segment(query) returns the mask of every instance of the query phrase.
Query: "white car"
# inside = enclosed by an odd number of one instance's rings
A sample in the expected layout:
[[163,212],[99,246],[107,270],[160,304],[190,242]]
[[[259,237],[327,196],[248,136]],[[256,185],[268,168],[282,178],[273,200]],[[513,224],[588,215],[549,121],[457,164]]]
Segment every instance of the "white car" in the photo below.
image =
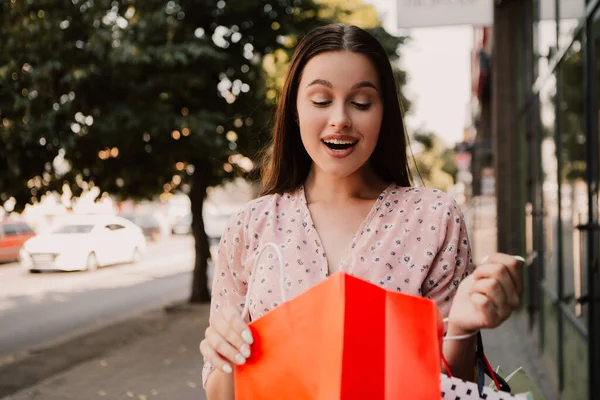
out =
[[130,262],[134,263],[138,261],[146,250],[146,240],[142,231],[138,226],[123,218],[114,216],[93,216],[88,217],[75,217],[62,223],[58,228],[47,234],[41,234],[26,241],[20,251],[20,264],[31,272],[38,272],[42,270],[58,270],[69,271],[82,270],[93,271],[102,266]]
[[240,210],[241,206],[239,204],[234,206],[207,207],[203,207],[203,219],[206,233],[209,238],[214,240],[219,241],[226,228],[227,224],[232,217],[234,215]]

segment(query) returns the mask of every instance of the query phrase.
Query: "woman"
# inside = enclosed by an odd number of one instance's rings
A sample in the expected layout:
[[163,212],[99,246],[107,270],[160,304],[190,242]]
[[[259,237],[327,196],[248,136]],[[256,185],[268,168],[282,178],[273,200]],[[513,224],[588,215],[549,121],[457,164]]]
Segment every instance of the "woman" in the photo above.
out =
[[[347,272],[390,290],[429,297],[436,302],[443,316],[448,318],[447,335],[460,336],[499,326],[518,305],[522,288],[521,261],[510,255],[496,254],[474,270],[463,216],[454,200],[438,190],[412,188],[406,149],[406,133],[392,69],[383,48],[370,34],[354,26],[332,25],[314,29],[299,44],[291,61],[276,116],[271,154],[263,175],[263,196],[251,202],[231,220],[220,244],[212,293],[211,323],[199,347],[205,359],[204,382],[210,400],[233,398],[232,363],[243,364],[250,353],[253,339],[241,315],[249,280],[255,281],[249,297],[250,318],[255,320],[278,305],[282,298],[279,282],[279,259],[269,250],[257,262],[256,257],[266,243],[273,242],[280,247],[285,267],[285,298],[293,298],[337,271]],[[454,375],[472,380],[474,365],[475,337],[445,342],[443,351]]]

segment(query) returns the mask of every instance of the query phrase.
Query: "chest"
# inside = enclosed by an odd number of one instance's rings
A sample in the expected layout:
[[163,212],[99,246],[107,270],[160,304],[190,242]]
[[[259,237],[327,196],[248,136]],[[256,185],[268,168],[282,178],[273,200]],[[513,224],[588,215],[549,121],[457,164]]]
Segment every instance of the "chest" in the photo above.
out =
[[365,202],[346,207],[335,208],[331,207],[324,207],[318,204],[309,206],[310,216],[315,229],[314,233],[317,241],[323,246],[326,255],[327,265],[329,273],[333,273],[338,272],[355,246],[358,238],[363,234],[365,226],[369,224],[372,210],[372,203]]
[[[326,213],[320,217],[318,211],[313,213],[314,221],[295,213],[285,214],[261,231],[256,246],[257,252],[247,261],[247,265],[255,267],[254,288],[251,297],[251,309],[253,318],[258,318],[282,302],[293,298],[326,279],[332,272],[331,264],[337,263],[341,270],[389,290],[417,295],[430,269],[436,261],[447,262],[435,258],[439,250],[437,237],[421,230],[421,223],[407,223],[404,218],[394,218],[391,213],[375,213],[367,224],[358,217],[337,218]],[[257,261],[258,250],[270,242],[277,243],[281,248],[282,261],[280,265],[277,254],[267,249]]]
[[346,211],[329,210],[316,207],[287,210],[269,214],[271,218],[264,218],[261,224],[250,227],[249,236],[257,240],[250,245],[254,250],[245,263],[250,268],[256,264],[258,273],[265,275],[267,281],[277,276],[280,269],[279,261],[275,254],[266,254],[256,259],[260,249],[270,242],[280,246],[288,288],[300,285],[299,289],[306,288],[338,271],[354,274],[372,282],[386,282],[393,286],[392,281],[404,275],[427,274],[439,250],[440,243],[439,232],[431,229],[431,223],[420,217],[407,218],[404,210],[385,205],[381,208],[364,206]]
[[[245,236],[249,241],[243,262],[248,279],[250,274],[255,285],[250,296],[250,310],[254,320],[281,303],[296,297],[327,278],[332,273],[330,263],[341,267],[341,271],[351,274],[388,290],[416,295],[421,295],[421,288],[431,271],[439,265],[437,279],[446,279],[445,274],[451,273],[454,261],[441,250],[440,235],[446,234],[439,230],[446,218],[442,207],[426,205],[419,201],[403,197],[406,193],[394,190],[375,207],[370,210],[373,203],[352,209],[328,210],[303,204],[298,197],[291,197],[281,200],[272,207],[253,214],[246,227]],[[279,247],[281,259],[268,247],[261,252],[269,242]]]

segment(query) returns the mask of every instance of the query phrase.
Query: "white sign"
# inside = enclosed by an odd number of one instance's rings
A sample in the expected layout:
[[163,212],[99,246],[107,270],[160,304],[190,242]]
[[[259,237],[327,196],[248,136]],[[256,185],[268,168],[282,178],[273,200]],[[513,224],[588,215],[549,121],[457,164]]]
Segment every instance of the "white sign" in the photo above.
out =
[[[493,26],[493,0],[397,0],[397,27],[400,29],[456,25]],[[560,19],[578,19],[583,17],[585,12],[585,0],[560,0]],[[554,19],[555,0],[540,0],[540,20]]]
[[398,28],[409,28],[458,25],[491,26],[493,22],[493,0],[397,0],[397,14]]
[[[585,13],[585,0],[559,0],[559,13],[560,19],[579,19],[583,17]],[[540,0],[540,20],[546,20],[555,19],[555,0]]]

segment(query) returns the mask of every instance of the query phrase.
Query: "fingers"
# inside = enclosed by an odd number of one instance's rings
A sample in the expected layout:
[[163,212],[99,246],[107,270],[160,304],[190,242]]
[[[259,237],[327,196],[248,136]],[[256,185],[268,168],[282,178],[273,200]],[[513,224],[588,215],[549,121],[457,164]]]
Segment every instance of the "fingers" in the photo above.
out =
[[232,373],[232,368],[230,364],[218,354],[209,340],[205,338],[200,344],[200,350],[204,357],[205,362],[210,364],[228,374]]
[[241,353],[241,349],[230,342],[227,338],[229,335],[224,336],[209,328],[210,329],[207,333],[206,339],[208,343],[217,354],[222,358],[228,362],[240,365],[245,363],[246,359]]
[[240,339],[248,344],[252,344],[253,340],[252,335],[245,321],[244,321],[236,308],[226,307],[228,308],[223,309],[223,318],[227,323],[231,332],[235,332],[237,336],[236,340],[240,341]]
[[493,328],[499,325],[501,317],[495,305],[488,296],[485,295],[478,292],[470,293],[470,298],[472,302],[476,307],[479,312],[479,321],[480,328]]
[[522,257],[518,257],[511,255],[501,253],[497,253],[492,255],[488,258],[487,263],[495,263],[503,265],[506,269],[509,274],[514,284],[514,286],[519,296],[523,293],[524,287],[523,280],[523,276],[522,272],[525,261]]
[[231,364],[244,364],[250,355],[250,345],[253,341],[252,335],[248,327],[239,314],[239,310],[232,307],[225,307],[213,315],[210,322],[210,326],[206,329],[205,338],[200,344],[200,350],[204,357],[206,362],[210,363],[227,373],[232,373],[232,368]]
[[522,270],[525,260],[510,255],[498,253],[488,258],[473,271],[475,272],[462,281],[450,311],[450,318],[456,329],[469,332],[480,329],[492,329],[503,323],[520,304],[520,298],[523,291],[523,281]]
[[[228,313],[224,313],[223,318],[215,318],[212,322],[211,326],[218,335],[211,335],[211,337],[216,336],[211,342],[215,345],[217,352],[231,361],[237,364],[243,364],[250,355],[250,348],[242,336],[246,336],[247,326],[243,321],[239,315]],[[216,345],[222,346],[220,349]]]
[[500,315],[512,312],[512,307],[509,303],[506,292],[502,285],[498,280],[491,278],[482,278],[475,282],[471,290],[471,294],[478,293],[489,298]]
[[[505,296],[505,300],[513,311],[518,308],[520,303],[520,297],[523,291],[523,280],[520,273],[520,267],[508,266],[504,263],[495,261],[498,259],[508,262],[509,261],[517,266],[518,261],[514,257],[508,256],[509,260],[498,256],[505,256],[504,253],[490,257],[490,261],[475,268],[474,276],[476,280],[485,279],[492,279],[503,286]],[[495,283],[488,282],[490,288],[495,287]],[[513,271],[517,268],[519,272]],[[483,284],[484,289],[487,286]]]

